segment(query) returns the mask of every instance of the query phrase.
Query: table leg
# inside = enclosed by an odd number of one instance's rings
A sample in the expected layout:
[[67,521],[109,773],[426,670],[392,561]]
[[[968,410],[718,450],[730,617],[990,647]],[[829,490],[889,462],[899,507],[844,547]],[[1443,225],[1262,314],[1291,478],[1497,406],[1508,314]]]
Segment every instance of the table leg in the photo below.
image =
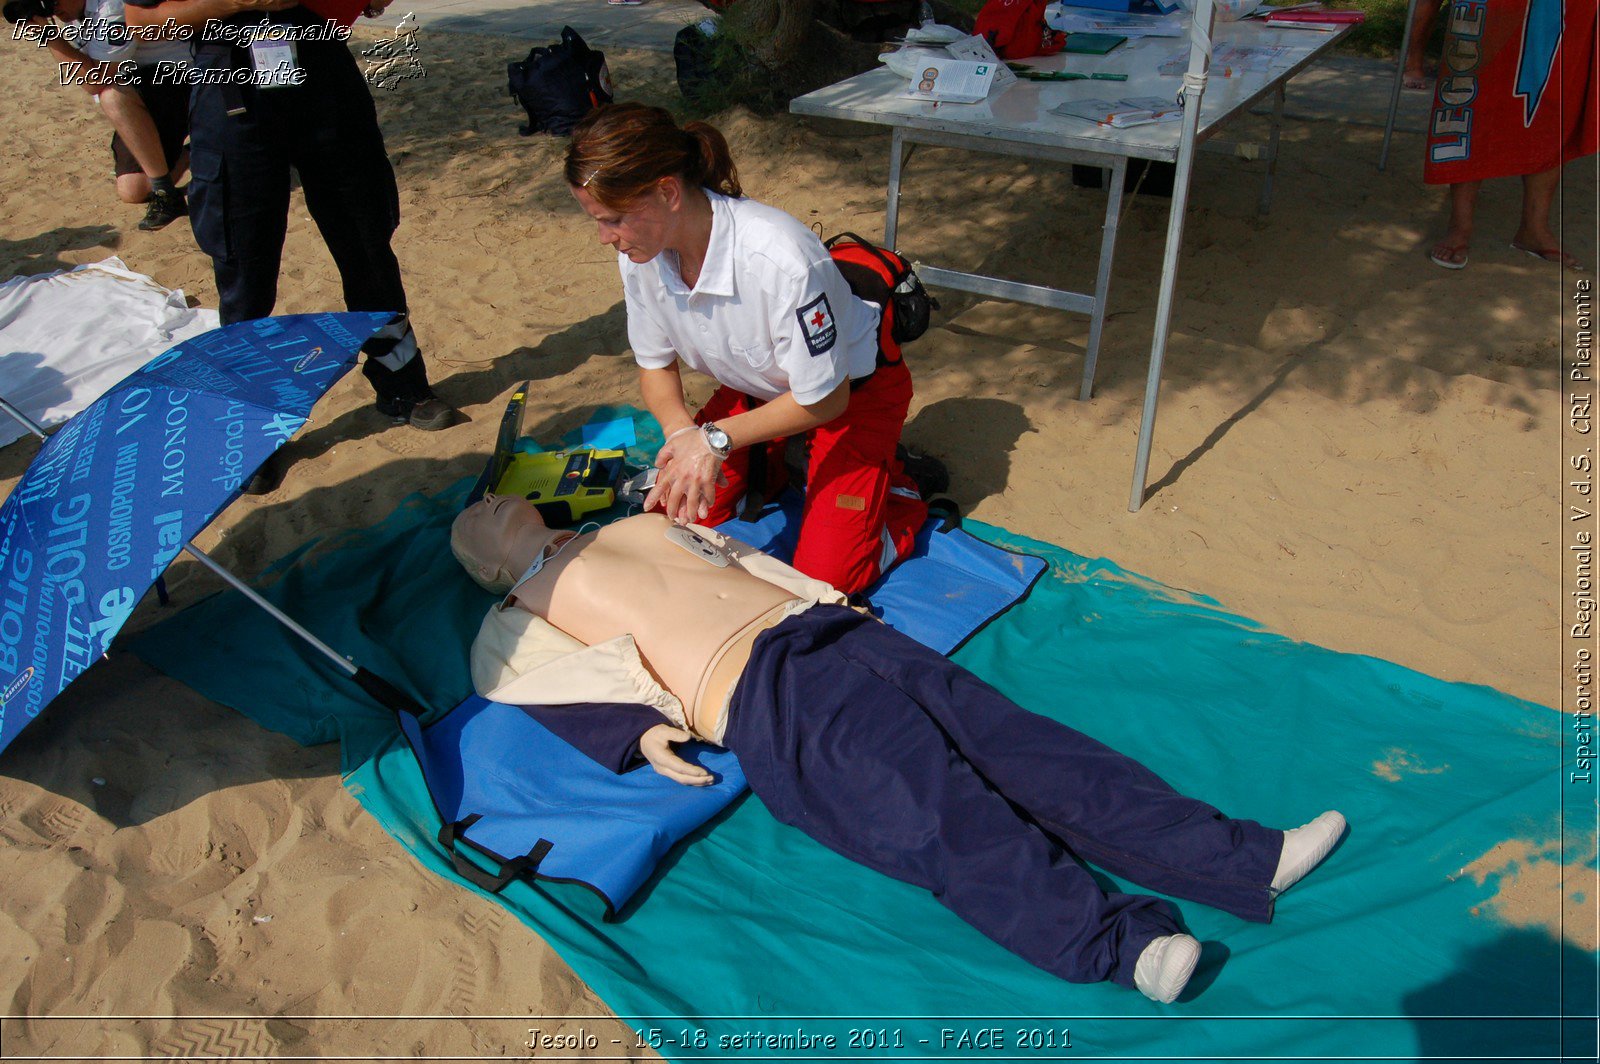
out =
[[1258,213],[1264,215],[1270,211],[1273,187],[1279,151],[1279,145],[1286,91],[1284,83],[1280,81],[1277,86],[1271,119],[1271,130],[1269,140],[1267,172],[1258,204]]
[[1391,97],[1386,122],[1384,136],[1377,169],[1381,172],[1385,171],[1402,88],[1403,74],[1414,25],[1415,2],[1408,2],[1401,45],[1395,74],[1391,90]]
[[1107,311],[1107,300],[1124,186],[1127,158],[1119,156],[1112,163],[1108,188],[1108,199],[1104,224],[1088,343],[1080,390],[1080,400],[1085,401],[1091,398],[1094,378],[1104,321]]
[[896,127],[892,134],[885,225],[884,246],[891,250],[895,250],[902,174],[905,151],[905,142],[902,128]]

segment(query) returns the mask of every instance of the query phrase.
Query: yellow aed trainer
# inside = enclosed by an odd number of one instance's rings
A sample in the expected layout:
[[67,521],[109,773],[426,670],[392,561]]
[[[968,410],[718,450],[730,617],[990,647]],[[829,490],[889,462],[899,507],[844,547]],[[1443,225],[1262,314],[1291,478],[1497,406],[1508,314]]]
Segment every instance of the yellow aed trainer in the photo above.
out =
[[474,501],[489,492],[499,495],[518,494],[530,500],[550,527],[567,527],[588,515],[612,506],[624,472],[625,451],[578,447],[554,452],[528,452],[519,450],[529,381],[515,389],[503,417],[496,447],[469,500]]

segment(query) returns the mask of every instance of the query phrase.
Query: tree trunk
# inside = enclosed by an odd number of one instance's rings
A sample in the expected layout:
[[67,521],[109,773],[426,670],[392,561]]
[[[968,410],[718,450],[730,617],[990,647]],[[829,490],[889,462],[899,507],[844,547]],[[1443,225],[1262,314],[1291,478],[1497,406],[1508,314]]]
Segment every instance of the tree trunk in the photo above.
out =
[[732,14],[739,22],[738,30],[751,54],[768,67],[775,70],[791,63],[799,56],[814,21],[820,0],[743,0],[732,8]]
[[857,41],[822,20],[834,0],[738,0],[725,12],[725,25],[736,41],[768,72],[779,95],[786,100],[875,67],[879,45]]

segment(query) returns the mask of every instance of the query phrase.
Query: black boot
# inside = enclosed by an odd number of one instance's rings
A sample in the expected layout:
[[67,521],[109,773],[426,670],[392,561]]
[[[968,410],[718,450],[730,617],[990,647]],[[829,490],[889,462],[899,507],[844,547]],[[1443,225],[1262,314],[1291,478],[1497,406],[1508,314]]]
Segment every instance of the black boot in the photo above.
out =
[[398,370],[391,370],[377,359],[392,350],[398,341],[389,337],[370,339],[362,350],[368,355],[361,369],[377,393],[375,405],[378,411],[391,419],[394,424],[407,424],[422,431],[436,431],[454,424],[456,412],[432,393],[422,356],[418,353]]

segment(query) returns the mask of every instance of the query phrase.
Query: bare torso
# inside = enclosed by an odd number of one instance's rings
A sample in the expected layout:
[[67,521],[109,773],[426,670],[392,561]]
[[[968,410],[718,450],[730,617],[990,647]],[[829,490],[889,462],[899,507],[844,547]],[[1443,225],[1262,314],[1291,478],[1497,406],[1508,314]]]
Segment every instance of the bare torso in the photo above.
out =
[[750,646],[763,627],[753,625],[796,596],[731,564],[722,569],[690,553],[666,538],[671,521],[653,512],[621,520],[569,543],[515,594],[517,603],[581,642],[591,645],[631,633],[646,663],[662,686],[680,699],[697,732],[710,735],[711,721],[748,657]]

